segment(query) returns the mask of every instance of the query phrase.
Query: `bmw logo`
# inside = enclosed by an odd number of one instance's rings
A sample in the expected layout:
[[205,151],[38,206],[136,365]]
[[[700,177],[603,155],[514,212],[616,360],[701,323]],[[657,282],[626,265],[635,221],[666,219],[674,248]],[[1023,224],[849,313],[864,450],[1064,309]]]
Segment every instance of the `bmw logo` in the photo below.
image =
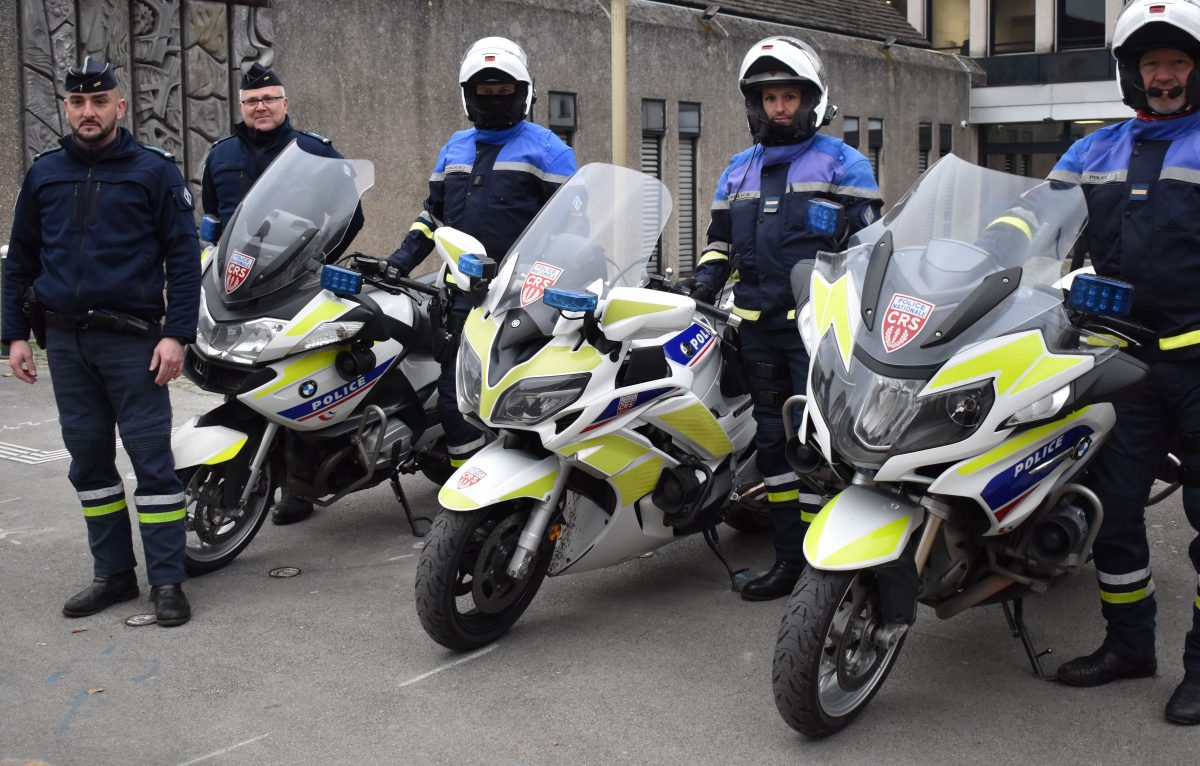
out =
[[690,358],[694,354],[694,350],[689,343],[681,342],[679,345],[680,350],[683,355]]
[[1077,443],[1074,448],[1073,457],[1076,461],[1081,459],[1088,453],[1092,441],[1090,437],[1082,437]]
[[299,392],[303,398],[309,398],[316,394],[318,387],[314,380],[307,380],[300,385]]

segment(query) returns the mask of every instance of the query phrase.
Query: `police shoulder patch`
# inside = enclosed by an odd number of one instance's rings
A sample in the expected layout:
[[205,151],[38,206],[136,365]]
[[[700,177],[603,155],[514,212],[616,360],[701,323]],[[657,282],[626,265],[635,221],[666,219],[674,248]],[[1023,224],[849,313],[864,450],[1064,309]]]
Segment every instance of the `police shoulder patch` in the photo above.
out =
[[175,155],[163,149],[157,147],[141,144],[142,148],[147,150],[160,156],[166,160],[175,160]]
[[302,134],[319,141],[324,144],[329,145],[331,144],[331,139],[317,133],[310,131],[300,131]]
[[63,146],[58,146],[41,152],[34,156],[33,161],[35,162],[49,155],[63,150]]

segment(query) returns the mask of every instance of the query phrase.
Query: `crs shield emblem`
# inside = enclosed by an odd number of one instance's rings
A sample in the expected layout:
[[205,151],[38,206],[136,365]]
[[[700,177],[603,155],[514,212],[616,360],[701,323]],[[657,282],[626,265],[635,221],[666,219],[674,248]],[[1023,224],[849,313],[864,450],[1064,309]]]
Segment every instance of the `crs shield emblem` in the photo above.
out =
[[618,400],[616,415],[620,416],[633,409],[637,404],[638,394],[628,394],[620,397]]
[[472,486],[481,480],[486,477],[486,472],[478,468],[472,467],[466,470],[460,477],[457,483],[457,487],[461,489]]
[[526,306],[542,298],[545,289],[553,286],[563,274],[564,269],[538,261],[533,264],[522,285],[520,299],[521,307]]
[[250,274],[256,259],[238,251],[233,251],[226,268],[225,279],[226,294],[230,294],[243,284]]
[[888,353],[894,352],[915,339],[925,326],[935,305],[914,297],[897,293],[892,296],[885,313],[881,331],[884,350]]

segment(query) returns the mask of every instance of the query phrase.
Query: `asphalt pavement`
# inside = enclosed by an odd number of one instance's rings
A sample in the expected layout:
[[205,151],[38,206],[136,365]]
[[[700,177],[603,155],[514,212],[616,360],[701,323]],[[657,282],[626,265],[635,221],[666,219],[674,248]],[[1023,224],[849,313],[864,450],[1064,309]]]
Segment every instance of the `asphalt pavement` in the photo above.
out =
[[[143,597],[85,619],[64,619],[61,604],[92,577],[83,519],[70,484],[47,371],[35,387],[0,377],[0,764],[465,764],[796,764],[1196,763],[1200,731],[1167,724],[1161,708],[1182,675],[1179,659],[1197,582],[1185,555],[1191,536],[1176,495],[1149,513],[1159,605],[1159,676],[1083,691],[1036,679],[997,607],[978,608],[944,623],[923,608],[893,673],[859,721],[836,737],[812,742],[790,730],[776,712],[769,683],[773,645],[784,602],[746,603],[731,592],[726,571],[696,536],[608,570],[548,579],[527,613],[501,641],[471,654],[450,653],[426,637],[413,608],[413,579],[420,546],[386,484],[352,496],[292,527],[265,526],[252,544],[230,567],[186,583],[195,617],[182,628],[128,627],[125,618],[148,610],[143,568]],[[1025,613],[1038,642],[1053,650],[1048,666],[1093,649],[1103,633],[1091,567],[1028,605]],[[722,529],[727,556],[737,565],[761,566],[771,556],[770,539]],[[176,425],[218,401],[182,381],[172,385]],[[418,475],[403,482],[419,516],[437,511],[435,488]],[[283,580],[267,576],[274,567],[299,567],[301,575]]]

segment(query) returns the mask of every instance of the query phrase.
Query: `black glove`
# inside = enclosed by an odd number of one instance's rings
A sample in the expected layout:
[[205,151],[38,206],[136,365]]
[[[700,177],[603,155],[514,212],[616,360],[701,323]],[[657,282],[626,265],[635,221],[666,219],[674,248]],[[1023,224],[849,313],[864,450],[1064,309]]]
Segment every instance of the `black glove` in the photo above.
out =
[[400,278],[405,278],[409,276],[410,270],[401,266],[400,261],[401,250],[398,249],[387,259],[384,271],[386,279],[390,281]]
[[690,297],[697,301],[712,304],[716,296],[714,291],[707,285],[691,277],[688,277],[677,281],[674,286],[676,291],[682,294]]

